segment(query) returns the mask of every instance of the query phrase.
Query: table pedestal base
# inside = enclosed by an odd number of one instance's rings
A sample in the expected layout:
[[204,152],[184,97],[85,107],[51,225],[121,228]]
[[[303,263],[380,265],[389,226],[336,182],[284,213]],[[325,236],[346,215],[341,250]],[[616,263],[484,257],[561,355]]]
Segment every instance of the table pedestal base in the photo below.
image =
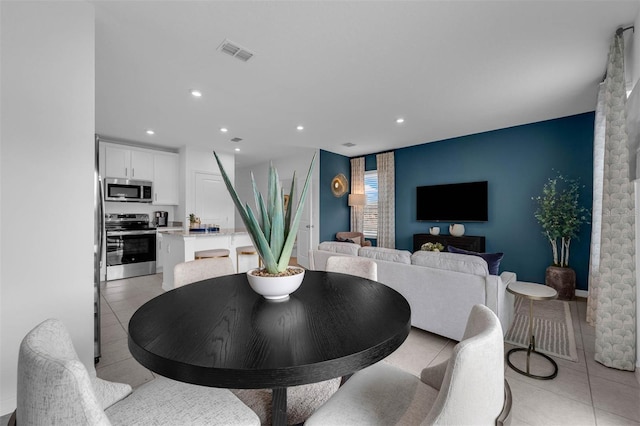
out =
[[[548,380],[552,379],[556,377],[558,373],[558,367],[555,361],[550,357],[545,354],[536,351],[531,346],[528,348],[515,348],[508,351],[507,356],[507,364],[514,370],[519,373],[532,378],[542,380]],[[544,376],[540,375],[532,374],[530,371],[530,357],[532,353],[536,354],[548,360],[552,364],[554,371],[549,375]],[[522,370],[515,366],[511,363],[510,358],[511,354],[520,351],[527,351],[526,371]]]
[[275,426],[280,425],[287,426],[287,388],[273,388],[272,391],[272,424]]

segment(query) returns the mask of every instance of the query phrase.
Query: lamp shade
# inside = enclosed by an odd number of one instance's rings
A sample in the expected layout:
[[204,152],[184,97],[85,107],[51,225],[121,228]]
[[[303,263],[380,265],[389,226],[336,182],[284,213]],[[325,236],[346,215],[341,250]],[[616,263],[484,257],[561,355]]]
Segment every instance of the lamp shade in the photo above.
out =
[[349,194],[348,197],[348,205],[351,206],[362,206],[366,205],[366,198],[365,194]]

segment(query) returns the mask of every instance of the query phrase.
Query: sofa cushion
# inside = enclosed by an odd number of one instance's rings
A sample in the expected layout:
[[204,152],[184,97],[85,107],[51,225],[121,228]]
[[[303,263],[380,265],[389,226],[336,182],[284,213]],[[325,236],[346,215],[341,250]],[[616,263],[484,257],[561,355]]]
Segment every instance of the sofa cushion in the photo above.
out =
[[319,250],[328,251],[336,253],[345,254],[354,256],[358,256],[358,250],[360,247],[359,245],[347,242],[342,242],[326,241],[320,243],[318,247]]
[[406,250],[399,250],[380,247],[363,247],[359,249],[358,254],[359,256],[364,257],[392,262],[407,264],[411,264],[411,253]]
[[448,270],[482,276],[487,276],[489,273],[487,262],[479,256],[449,253],[445,252],[421,251],[417,251],[411,255],[411,264],[416,265]]
[[499,267],[500,263],[505,253],[480,253],[457,248],[450,245],[448,247],[448,251],[452,253],[463,254],[478,256],[482,258],[486,261],[488,266],[489,274],[494,275],[499,275]]

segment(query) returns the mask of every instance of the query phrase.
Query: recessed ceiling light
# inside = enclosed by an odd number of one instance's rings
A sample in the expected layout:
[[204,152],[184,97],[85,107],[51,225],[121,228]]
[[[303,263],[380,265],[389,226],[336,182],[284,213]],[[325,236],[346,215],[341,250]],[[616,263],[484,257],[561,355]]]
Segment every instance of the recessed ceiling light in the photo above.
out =
[[224,133],[228,132],[228,129],[224,127],[222,127],[221,129],[220,127],[220,132]]
[[300,125],[299,125],[295,128],[299,131],[300,131],[304,130],[304,126]]
[[238,152],[240,151],[240,148],[235,148],[235,151]]
[[153,135],[155,134],[154,130],[150,129],[147,129],[146,132],[148,135]]
[[397,120],[396,118],[396,123],[399,124],[405,123],[404,122],[404,118],[398,118]]
[[202,92],[196,89],[192,89],[190,92],[192,96],[196,97],[198,98],[202,96]]

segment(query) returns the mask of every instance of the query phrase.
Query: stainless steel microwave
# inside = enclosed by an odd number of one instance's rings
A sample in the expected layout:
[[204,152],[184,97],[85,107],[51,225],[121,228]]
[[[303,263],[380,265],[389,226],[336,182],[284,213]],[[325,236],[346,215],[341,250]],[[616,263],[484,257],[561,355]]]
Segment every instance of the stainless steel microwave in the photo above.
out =
[[136,202],[143,202],[148,203],[152,202],[153,193],[152,188],[152,181],[146,181],[118,178],[105,178],[104,182],[105,188],[105,201]]

